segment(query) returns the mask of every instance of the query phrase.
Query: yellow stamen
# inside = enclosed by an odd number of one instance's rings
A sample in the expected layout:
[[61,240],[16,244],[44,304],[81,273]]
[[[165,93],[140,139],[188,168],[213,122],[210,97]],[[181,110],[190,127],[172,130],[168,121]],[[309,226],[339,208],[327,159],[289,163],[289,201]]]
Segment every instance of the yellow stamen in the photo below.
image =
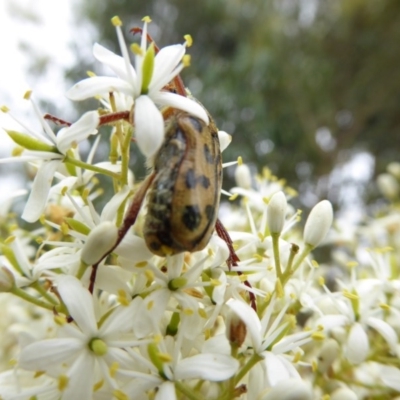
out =
[[184,35],[184,36],[186,47],[191,47],[193,43],[193,40],[190,34],[188,34]]
[[25,92],[23,97],[25,100],[29,100],[31,96],[32,92],[32,90],[29,90]]
[[115,16],[111,18],[111,23],[112,21],[113,26],[117,27],[118,26],[122,26],[122,22],[118,16]]

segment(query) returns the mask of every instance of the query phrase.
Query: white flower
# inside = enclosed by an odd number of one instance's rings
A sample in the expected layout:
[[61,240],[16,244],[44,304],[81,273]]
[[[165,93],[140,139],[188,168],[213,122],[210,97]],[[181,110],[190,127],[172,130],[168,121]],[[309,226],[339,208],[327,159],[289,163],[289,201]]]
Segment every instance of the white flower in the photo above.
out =
[[333,218],[333,211],[331,203],[327,200],[323,200],[313,207],[307,219],[304,230],[304,242],[310,246],[315,247],[319,245],[324,239],[330,228],[332,224]]
[[135,132],[138,145],[143,154],[147,157],[154,156],[164,140],[164,121],[161,113],[155,104],[161,107],[167,106],[185,111],[201,119],[208,125],[209,121],[206,111],[200,104],[184,96],[164,91],[163,88],[177,76],[184,67],[182,60],[188,43],[167,46],[154,55],[154,45],[147,46],[147,23],[149,19],[145,18],[140,48],[135,48],[135,69],[131,64],[127,47],[122,32],[120,19],[116,18],[112,20],[116,28],[122,57],[116,55],[99,44],[95,44],[93,51],[95,57],[101,62],[111,68],[118,77],[93,77],[80,81],[71,88],[67,94],[72,100],[82,100],[97,95],[107,97],[110,92],[122,93],[132,98]]
[[268,205],[267,212],[267,216],[268,226],[271,233],[281,233],[284,225],[286,213],[287,203],[286,197],[282,191],[279,191],[272,196]]
[[61,371],[60,378],[64,375],[65,389],[62,395],[62,399],[90,399],[93,391],[93,386],[98,380],[103,379],[115,389],[117,385],[110,371],[110,367],[115,361],[122,367],[132,367],[132,361],[123,348],[138,344],[132,337],[124,336],[123,340],[121,335],[131,329],[135,310],[135,301],[127,307],[120,307],[114,310],[102,323],[99,328],[94,312],[92,296],[75,277],[65,276],[59,278],[58,290],[74,322],[73,324],[65,324],[59,329],[62,337],[37,342],[27,345],[21,352],[19,363],[21,367],[30,370],[42,370],[50,372]]
[[[167,336],[155,347],[148,351],[153,353],[153,361],[162,353],[162,357],[157,360],[157,365],[151,364],[149,373],[140,372],[133,370],[120,370],[122,376],[136,378],[123,388],[123,392],[130,398],[138,398],[141,393],[154,387],[158,387],[158,391],[155,398],[158,400],[173,400],[177,399],[175,391],[174,382],[179,382],[185,380],[199,379],[212,382],[222,382],[230,378],[236,373],[239,368],[239,362],[228,354],[224,354],[220,352],[210,353],[205,351],[197,354],[184,354],[182,344],[184,330],[189,327],[185,326],[179,328],[178,332],[175,338],[171,336]],[[134,355],[139,362],[145,363],[140,356]]]
[[301,346],[311,341],[311,331],[288,334],[282,339],[277,342],[279,335],[290,325],[286,322],[280,323],[290,303],[287,303],[272,322],[271,319],[275,303],[275,298],[273,298],[261,320],[253,309],[247,304],[240,300],[231,299],[226,303],[242,320],[246,324],[251,343],[255,353],[262,357],[261,367],[265,370],[264,379],[265,379],[264,386],[274,386],[279,382],[286,379],[295,378],[300,379],[300,375],[290,361],[283,357],[284,353],[297,349]]
[[85,113],[80,119],[70,126],[62,129],[56,135],[42,116],[40,111],[34,102],[31,100],[36,115],[44,131],[39,134],[25,127],[29,135],[22,134],[12,131],[8,132],[14,141],[26,149],[22,156],[9,158],[0,160],[1,163],[18,161],[21,162],[29,161],[39,165],[32,187],[31,191],[22,216],[27,222],[34,222],[38,220],[44,210],[52,182],[58,168],[62,165],[64,158],[68,151],[91,135],[97,133],[96,129],[99,123],[99,117],[97,111],[89,112]]

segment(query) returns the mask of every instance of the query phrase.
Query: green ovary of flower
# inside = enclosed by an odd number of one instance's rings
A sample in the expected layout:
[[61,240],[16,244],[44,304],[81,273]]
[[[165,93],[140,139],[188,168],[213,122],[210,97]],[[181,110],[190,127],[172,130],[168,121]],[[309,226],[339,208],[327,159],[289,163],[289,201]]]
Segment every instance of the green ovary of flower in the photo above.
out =
[[149,86],[153,75],[154,67],[155,52],[153,43],[151,43],[147,50],[143,60],[142,69],[142,81],[141,94],[147,94],[149,90]]
[[173,280],[169,281],[168,286],[169,290],[174,291],[175,291],[181,288],[187,284],[187,279],[182,277],[177,277],[179,278],[171,279]]
[[89,348],[94,354],[98,356],[102,356],[106,354],[108,351],[108,347],[106,343],[102,340],[97,338],[93,338],[89,343]]

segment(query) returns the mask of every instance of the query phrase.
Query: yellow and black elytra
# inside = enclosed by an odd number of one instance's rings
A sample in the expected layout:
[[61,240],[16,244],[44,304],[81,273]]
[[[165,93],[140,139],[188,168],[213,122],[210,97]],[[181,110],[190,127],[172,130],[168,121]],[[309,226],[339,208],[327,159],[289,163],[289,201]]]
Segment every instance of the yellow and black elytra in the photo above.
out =
[[184,112],[178,112],[168,119],[164,143],[155,158],[154,167],[155,178],[149,189],[147,212],[144,227],[144,238],[149,249],[155,254],[162,256],[175,254],[185,251],[193,252],[201,250],[207,245],[214,230],[217,218],[222,180],[222,168],[221,155],[217,129],[211,118],[208,127],[203,121]]

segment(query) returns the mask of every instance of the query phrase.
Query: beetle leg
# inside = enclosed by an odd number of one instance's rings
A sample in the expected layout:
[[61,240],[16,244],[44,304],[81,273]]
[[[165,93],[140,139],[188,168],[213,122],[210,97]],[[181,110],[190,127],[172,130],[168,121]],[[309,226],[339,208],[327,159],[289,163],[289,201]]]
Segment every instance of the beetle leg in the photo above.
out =
[[[229,256],[227,260],[226,260],[229,270],[231,270],[232,266],[238,266],[238,262],[240,260],[235,251],[233,247],[233,243],[226,229],[223,225],[219,219],[217,219],[215,227],[217,233],[219,237],[225,241],[228,247],[229,251]],[[257,310],[256,299],[254,294],[249,290],[249,295],[251,306],[256,312]],[[251,284],[245,279],[244,283],[247,287],[252,288]],[[239,276],[244,274],[240,271],[236,271]]]
[[117,241],[111,249],[105,254],[102,257],[97,263],[92,266],[92,271],[90,276],[89,291],[93,293],[96,276],[98,267],[101,261],[107,257],[118,246],[125,236],[128,231],[136,221],[139,212],[147,191],[153,181],[155,177],[155,172],[151,173],[140,186],[138,190],[135,194],[130,205],[123,222],[121,226],[118,231]]
[[57,125],[71,126],[71,123],[59,118],[47,113],[43,116],[44,119],[49,120],[51,121]]
[[101,126],[120,121],[122,120],[131,121],[131,112],[129,111],[121,111],[117,112],[114,112],[106,114],[100,116],[100,121],[99,126]]

